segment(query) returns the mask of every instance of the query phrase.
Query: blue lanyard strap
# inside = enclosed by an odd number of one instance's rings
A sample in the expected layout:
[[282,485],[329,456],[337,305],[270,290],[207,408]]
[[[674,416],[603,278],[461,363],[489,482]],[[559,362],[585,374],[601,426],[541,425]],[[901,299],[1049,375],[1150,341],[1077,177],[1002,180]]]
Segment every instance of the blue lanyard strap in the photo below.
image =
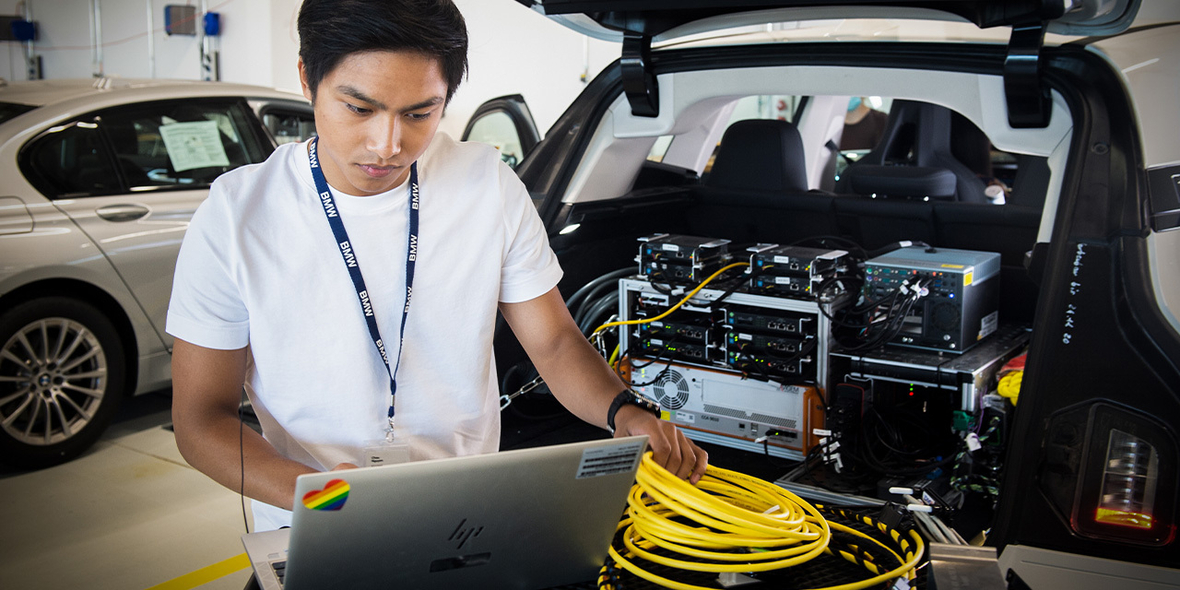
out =
[[377,324],[373,308],[361,271],[330,189],[319,163],[317,152],[317,137],[309,143],[309,160],[312,173],[324,211],[354,285],[371,337],[390,375],[390,400],[388,416],[391,433],[394,421],[396,392],[396,376],[400,363],[401,351],[411,300],[418,245],[420,194],[416,162],[411,165],[410,178],[409,223],[406,270],[406,296],[402,314],[399,339],[399,354],[392,368]]

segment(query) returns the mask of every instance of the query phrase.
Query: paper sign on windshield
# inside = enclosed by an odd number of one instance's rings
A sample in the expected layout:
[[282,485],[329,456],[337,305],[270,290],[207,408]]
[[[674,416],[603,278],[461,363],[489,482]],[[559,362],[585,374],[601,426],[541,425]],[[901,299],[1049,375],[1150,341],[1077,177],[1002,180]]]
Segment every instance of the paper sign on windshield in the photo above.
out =
[[179,172],[196,168],[229,166],[229,162],[223,145],[217,123],[212,121],[174,123],[160,126],[159,131],[169,155],[174,171]]

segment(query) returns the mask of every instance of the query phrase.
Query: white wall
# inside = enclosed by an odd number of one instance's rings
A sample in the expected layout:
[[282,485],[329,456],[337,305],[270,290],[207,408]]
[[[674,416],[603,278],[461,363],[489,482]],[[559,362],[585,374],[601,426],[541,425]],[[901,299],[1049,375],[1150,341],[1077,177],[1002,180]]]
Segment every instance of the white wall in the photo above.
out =
[[[585,38],[510,0],[455,0],[467,21],[470,39],[469,76],[457,92],[439,129],[458,137],[471,113],[486,99],[507,94],[522,94],[530,106],[539,129],[544,133],[584,87],[583,72],[591,79],[619,55],[620,45]],[[210,10],[221,13],[222,35],[220,39],[222,80],[299,90],[296,66],[298,47],[295,20],[301,0],[206,0]],[[198,37],[164,34],[164,6],[170,4],[200,4],[199,0],[100,0],[102,31],[102,73],[112,77],[201,79]],[[91,0],[25,0],[31,7],[41,35],[35,46],[42,60],[43,75],[50,79],[90,77],[95,73],[91,40]],[[0,43],[0,75],[9,80],[26,79],[21,46],[13,41]],[[0,0],[0,15],[19,15],[22,3],[17,0]],[[153,72],[149,65],[149,35],[154,42],[155,64]],[[149,5],[152,23],[148,25]]]
[[471,113],[485,100],[498,96],[520,93],[524,96],[543,135],[584,87],[581,77],[588,57],[589,67],[587,82],[620,55],[622,45],[586,38],[511,0],[455,0],[467,22],[470,42],[469,57],[469,77],[459,89],[440,128],[456,137],[460,135]]

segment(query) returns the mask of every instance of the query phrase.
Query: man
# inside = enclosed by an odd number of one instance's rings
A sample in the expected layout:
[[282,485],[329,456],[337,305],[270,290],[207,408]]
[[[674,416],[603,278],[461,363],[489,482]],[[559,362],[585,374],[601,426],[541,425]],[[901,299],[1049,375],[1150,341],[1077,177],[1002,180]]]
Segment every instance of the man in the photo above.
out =
[[[370,441],[388,438],[418,459],[496,451],[499,437],[498,395],[491,343],[498,308],[559,400],[580,418],[604,428],[613,417],[616,435],[648,434],[657,462],[694,483],[704,472],[708,456],[668,423],[629,401],[620,381],[574,325],[555,286],[562,275],[525,188],[490,148],[434,136],[443,111],[465,72],[467,40],[463,19],[450,0],[305,0],[298,19],[301,44],[299,70],[305,95],[313,102],[319,138],[308,143],[282,145],[266,162],[221,176],[192,220],[178,262],[167,328],[173,336],[174,422],[178,446],[188,462],[220,483],[254,498],[255,529],[265,530],[289,524],[296,476],[314,471],[355,467]],[[264,436],[241,428],[236,414],[243,383],[262,424]]]

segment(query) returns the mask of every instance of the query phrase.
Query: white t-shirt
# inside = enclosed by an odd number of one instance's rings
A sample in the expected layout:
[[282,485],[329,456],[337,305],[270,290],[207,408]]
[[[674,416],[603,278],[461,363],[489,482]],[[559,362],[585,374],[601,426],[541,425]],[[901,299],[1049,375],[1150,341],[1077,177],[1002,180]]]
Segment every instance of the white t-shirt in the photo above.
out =
[[[175,337],[203,347],[230,350],[250,345],[245,388],[261,423],[265,437],[282,455],[323,471],[343,462],[360,463],[365,442],[384,437],[389,400],[389,374],[370,336],[358,298],[314,187],[305,143],[281,145],[267,161],[221,175],[192,219],[179,255],[165,331]],[[380,195],[358,197],[332,192],[363,275],[391,365],[401,352],[396,405],[396,439],[409,443],[413,460],[497,451],[500,432],[498,393],[492,347],[498,302],[526,302],[555,287],[562,273],[528,193],[511,169],[487,146],[458,142],[440,133],[418,162],[421,196],[418,258],[403,348],[399,351],[400,314],[404,305],[408,222],[408,183]],[[255,501],[255,528],[263,531],[289,524],[290,513]]]

